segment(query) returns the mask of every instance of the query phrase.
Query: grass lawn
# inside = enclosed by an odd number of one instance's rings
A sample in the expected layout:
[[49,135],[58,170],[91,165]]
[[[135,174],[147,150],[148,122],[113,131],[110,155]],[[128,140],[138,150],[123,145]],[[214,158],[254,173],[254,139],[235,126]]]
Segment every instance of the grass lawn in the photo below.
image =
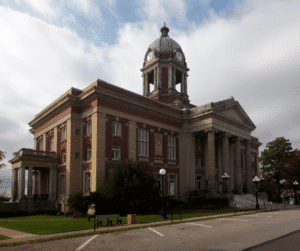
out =
[[[92,218],[89,223],[86,218],[80,218],[78,219],[70,217],[58,216],[28,216],[26,217],[0,218],[0,227],[12,229],[33,234],[44,235],[58,233],[77,231],[81,230],[94,229],[94,219]],[[136,216],[136,223],[160,222],[166,220],[159,219],[161,215],[148,215],[144,216]],[[222,212],[212,212],[192,213],[182,214],[182,219],[202,216],[223,214],[226,213],[233,213],[234,211],[227,211]],[[120,217],[123,224],[127,224],[127,217]],[[173,216],[173,220],[180,219],[179,213]],[[106,220],[103,221],[103,226],[106,226]],[[116,223],[116,218],[113,221],[114,226]],[[170,221],[171,217],[172,216],[167,215]]]
[[12,238],[2,235],[0,235],[0,240],[3,240],[10,239]]

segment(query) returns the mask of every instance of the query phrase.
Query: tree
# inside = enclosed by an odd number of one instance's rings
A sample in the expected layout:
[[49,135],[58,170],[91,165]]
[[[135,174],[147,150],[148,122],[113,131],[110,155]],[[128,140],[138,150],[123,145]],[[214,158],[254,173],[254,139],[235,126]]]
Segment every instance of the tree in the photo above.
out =
[[[124,211],[139,212],[139,213],[147,211],[154,204],[156,204],[157,200],[160,200],[160,192],[155,179],[149,166],[146,164],[138,162],[125,162],[121,165],[117,166],[113,173],[112,177],[107,186],[103,189],[101,194],[102,198],[106,197],[105,205],[111,203],[111,210],[122,210],[124,207]],[[97,204],[96,209],[97,211]]]
[[280,182],[284,177],[284,172],[286,168],[287,163],[292,154],[292,149],[291,144],[288,140],[283,137],[274,139],[276,140],[268,143],[265,150],[261,152],[261,156],[259,159],[262,165],[262,172],[264,176],[270,181],[275,182],[277,189],[277,200],[280,201],[281,186]]
[[4,160],[6,152],[4,152],[0,150],[0,167],[1,168],[5,166],[7,165],[3,163],[1,163],[3,160]]
[[298,181],[296,182],[300,183],[300,150],[296,149],[295,149],[292,154],[287,163],[284,172],[285,179],[289,185],[289,188],[292,188],[291,184],[295,181]]

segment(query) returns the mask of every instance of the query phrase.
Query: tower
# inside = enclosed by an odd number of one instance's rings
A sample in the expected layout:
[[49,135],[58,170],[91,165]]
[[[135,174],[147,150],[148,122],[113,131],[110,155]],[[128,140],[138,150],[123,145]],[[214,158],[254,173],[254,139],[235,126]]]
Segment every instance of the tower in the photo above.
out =
[[187,67],[185,56],[180,46],[177,42],[170,38],[168,34],[169,28],[164,25],[160,30],[162,34],[160,38],[156,39],[149,47],[145,55],[142,71],[143,83],[143,95],[152,99],[180,108],[190,108],[195,106],[190,103],[187,93],[187,79],[189,70]]

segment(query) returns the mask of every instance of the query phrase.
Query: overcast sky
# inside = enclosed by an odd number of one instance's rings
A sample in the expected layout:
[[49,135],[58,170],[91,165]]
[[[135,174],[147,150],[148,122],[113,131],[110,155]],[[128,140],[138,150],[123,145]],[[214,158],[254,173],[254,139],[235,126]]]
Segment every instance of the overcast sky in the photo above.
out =
[[169,36],[180,44],[185,54],[187,65],[190,69],[188,80],[188,92],[191,102],[197,106],[225,99],[233,96],[241,105],[257,127],[252,134],[264,144],[260,147],[261,152],[269,141],[282,136],[290,140],[293,148],[300,148],[299,134],[300,130],[300,84],[300,1],[258,0],[233,1],[221,0],[184,1],[180,0],[103,0],[99,1],[85,0],[62,1],[40,0],[0,0],[0,149],[7,152],[6,167],[0,170],[0,176],[11,177],[11,166],[7,161],[12,159],[12,153],[22,148],[33,148],[33,136],[28,125],[35,115],[65,92],[72,87],[83,89],[99,78],[142,95],[142,79],[140,71],[146,51],[150,44],[160,36],[160,29],[165,21],[170,30]]

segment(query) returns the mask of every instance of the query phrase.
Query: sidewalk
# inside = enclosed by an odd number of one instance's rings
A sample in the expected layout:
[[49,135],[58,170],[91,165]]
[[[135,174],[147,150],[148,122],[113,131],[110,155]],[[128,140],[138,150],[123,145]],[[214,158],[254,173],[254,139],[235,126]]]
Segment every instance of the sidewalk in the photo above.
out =
[[[13,239],[4,240],[0,240],[0,244],[5,243],[23,242],[25,243],[31,240],[46,239],[54,237],[64,236],[69,235],[73,235],[83,233],[90,233],[94,232],[94,229],[83,230],[79,231],[67,232],[54,234],[44,235],[37,235],[26,233],[24,233],[10,229],[0,228],[2,231],[0,233],[7,236],[9,235],[5,234],[5,230],[10,234],[14,232],[17,234],[15,235],[9,236]],[[139,223],[139,224],[115,226],[108,227],[104,227],[96,228],[96,233],[94,234],[102,234],[100,233],[107,230],[122,229],[123,229],[135,227],[151,226],[161,224],[167,224],[171,223],[171,219],[167,221],[159,222],[155,222],[143,224]],[[226,216],[243,214],[246,212],[237,212],[239,213],[222,214],[207,216],[189,218],[181,220],[173,220],[173,222],[184,222],[198,220],[198,219],[213,218],[224,216]],[[299,209],[300,207],[299,205],[286,205],[286,210],[291,209]],[[279,204],[276,208],[273,205],[273,209],[283,209],[283,205]],[[260,211],[261,211],[265,210],[262,207]]]

